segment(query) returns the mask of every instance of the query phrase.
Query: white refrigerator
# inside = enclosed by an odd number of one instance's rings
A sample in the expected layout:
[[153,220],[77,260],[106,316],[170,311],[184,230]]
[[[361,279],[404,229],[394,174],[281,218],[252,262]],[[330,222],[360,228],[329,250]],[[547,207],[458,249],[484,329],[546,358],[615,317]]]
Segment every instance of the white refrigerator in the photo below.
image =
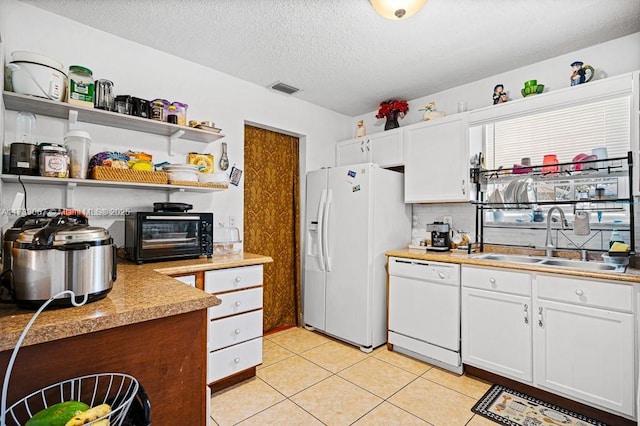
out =
[[382,168],[372,163],[365,163],[318,170],[307,173],[306,200],[306,231],[303,301],[303,315],[305,326],[309,329],[314,329],[357,346],[366,352],[387,342],[386,286],[387,278],[385,251],[406,247],[411,238],[411,205],[404,204],[403,183],[403,174]]

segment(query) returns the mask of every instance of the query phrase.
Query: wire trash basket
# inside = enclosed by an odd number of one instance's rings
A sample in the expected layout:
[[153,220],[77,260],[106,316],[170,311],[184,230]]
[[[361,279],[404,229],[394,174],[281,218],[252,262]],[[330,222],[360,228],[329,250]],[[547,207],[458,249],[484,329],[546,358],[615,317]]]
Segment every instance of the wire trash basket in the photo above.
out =
[[[92,407],[105,403],[111,405],[111,412],[87,424],[108,424],[112,426],[122,426],[139,386],[138,381],[130,375],[118,373],[102,373],[73,378],[46,387],[34,392],[18,401],[8,408],[5,414],[7,426],[14,424],[18,426],[22,425],[39,411],[57,403],[69,401],[81,401]],[[110,422],[98,423],[106,419]]]
[[[127,415],[132,402],[136,397],[145,399],[148,405],[146,394],[135,378],[127,374],[119,373],[102,373],[87,375],[66,380],[47,386],[24,397],[5,409],[9,378],[18,351],[28,331],[40,313],[55,299],[70,294],[73,306],[82,306],[88,301],[88,295],[84,294],[84,300],[77,303],[73,292],[68,290],[57,294],[44,303],[35,313],[23,331],[12,353],[3,382],[0,416],[0,426],[19,426],[23,425],[38,412],[55,404],[70,401],[80,401],[92,407],[102,404],[109,404],[111,408],[110,412],[86,424],[90,425],[111,426],[126,426],[130,421]],[[150,408],[146,407],[148,416]]]

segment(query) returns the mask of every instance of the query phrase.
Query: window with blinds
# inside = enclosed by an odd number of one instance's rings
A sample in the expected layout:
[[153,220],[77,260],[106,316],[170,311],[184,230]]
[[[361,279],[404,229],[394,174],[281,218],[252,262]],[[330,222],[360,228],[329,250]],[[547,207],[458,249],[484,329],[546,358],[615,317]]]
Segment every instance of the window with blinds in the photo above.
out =
[[606,147],[609,158],[626,156],[630,148],[630,104],[631,100],[628,96],[589,104],[502,121],[486,126],[486,168],[495,169],[500,167],[509,168],[521,163],[522,157],[530,157],[532,165],[541,165],[545,154],[556,154],[560,163],[571,162],[576,155],[581,153],[590,154],[593,148]]

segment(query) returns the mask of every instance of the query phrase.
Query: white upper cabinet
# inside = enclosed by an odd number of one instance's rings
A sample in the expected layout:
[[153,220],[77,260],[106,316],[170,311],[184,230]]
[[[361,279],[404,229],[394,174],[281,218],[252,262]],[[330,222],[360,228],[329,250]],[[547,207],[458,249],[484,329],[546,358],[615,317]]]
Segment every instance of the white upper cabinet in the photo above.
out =
[[336,143],[336,166],[341,166],[369,162],[377,164],[381,167],[388,167],[401,166],[403,163],[403,136],[401,128],[395,129]]
[[414,203],[462,202],[470,200],[469,193],[469,176],[468,113],[462,113],[408,126],[404,128],[405,203]]

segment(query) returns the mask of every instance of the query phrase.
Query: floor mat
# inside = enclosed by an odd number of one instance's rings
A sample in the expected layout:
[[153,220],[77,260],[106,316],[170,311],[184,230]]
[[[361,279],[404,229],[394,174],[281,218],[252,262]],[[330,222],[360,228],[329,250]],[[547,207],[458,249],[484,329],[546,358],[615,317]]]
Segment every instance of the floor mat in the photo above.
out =
[[606,424],[579,414],[537,399],[530,396],[510,389],[500,385],[493,385],[473,407],[472,411],[498,423],[511,426],[551,426],[555,425],[562,426],[587,426],[591,425],[606,426]]

